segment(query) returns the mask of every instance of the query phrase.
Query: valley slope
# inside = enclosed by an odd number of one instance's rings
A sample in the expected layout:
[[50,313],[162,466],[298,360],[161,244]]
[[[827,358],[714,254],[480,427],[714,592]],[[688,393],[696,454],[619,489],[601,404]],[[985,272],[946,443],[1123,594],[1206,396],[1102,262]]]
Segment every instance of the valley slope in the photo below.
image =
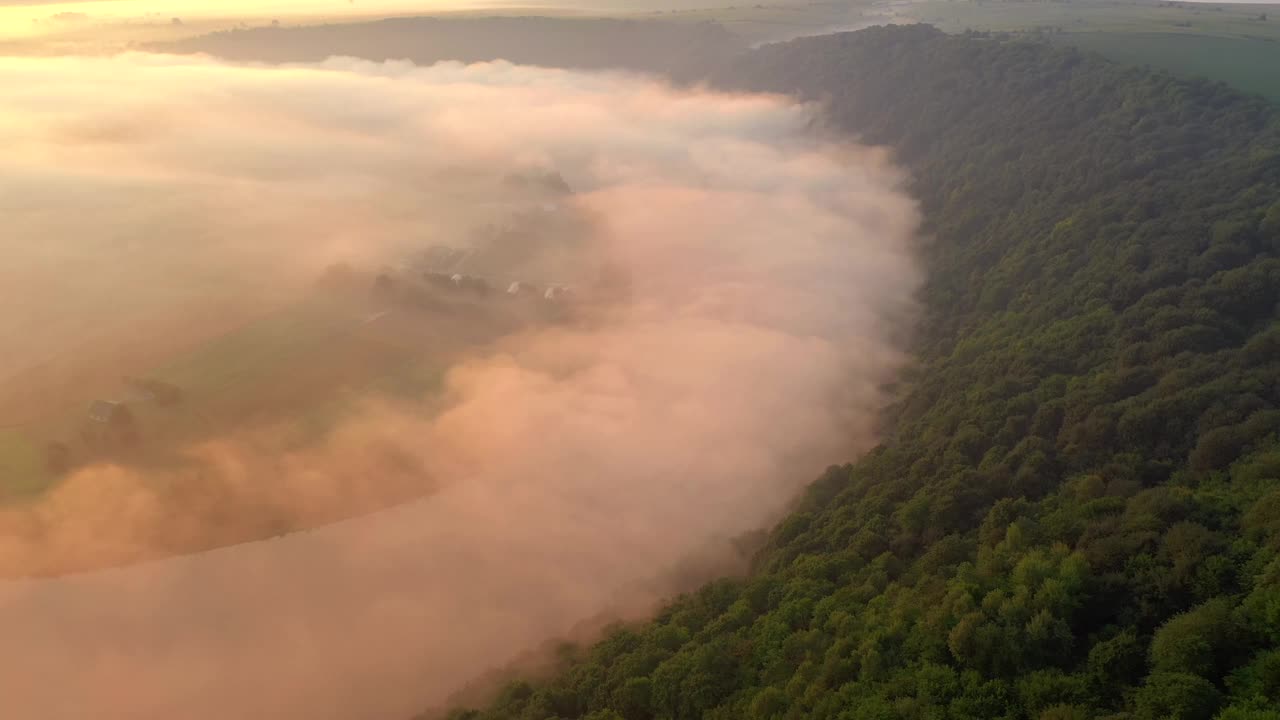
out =
[[595,646],[565,651],[553,677],[507,684],[487,711],[454,711],[453,719],[839,718],[1156,718],[1274,720],[1280,700],[1280,293],[1280,120],[1267,104],[1211,83],[1183,81],[1050,46],[962,36],[915,25],[806,39],[755,50],[714,76],[721,88],[788,93],[825,102],[832,127],[893,148],[913,172],[932,236],[926,320],[918,335],[918,367],[902,380],[884,444],[858,464],[829,468],[772,534],[749,578],[716,582],[669,605],[650,624],[616,628]]

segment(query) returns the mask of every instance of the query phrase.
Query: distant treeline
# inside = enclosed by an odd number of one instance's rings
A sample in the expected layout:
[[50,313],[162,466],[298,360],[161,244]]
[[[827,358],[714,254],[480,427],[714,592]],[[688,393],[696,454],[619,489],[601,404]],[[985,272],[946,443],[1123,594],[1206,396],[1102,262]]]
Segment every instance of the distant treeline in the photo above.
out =
[[450,18],[393,18],[374,22],[292,27],[268,27],[223,31],[172,43],[153,45],[150,50],[181,53],[206,53],[230,60],[279,63],[319,61],[337,54],[376,61],[405,60],[424,65],[447,60],[475,62],[503,59],[520,64],[579,69],[627,69],[660,73],[677,77],[690,77],[701,69],[732,57],[746,48],[742,41],[718,24],[602,19],[569,19],[524,17]]
[[616,629],[596,645],[565,653],[560,672],[547,681],[509,683],[487,711],[455,711],[458,719],[724,720],[1077,719],[1278,720],[1280,704],[1280,122],[1273,107],[1222,87],[1110,64],[1072,50],[979,36],[948,36],[928,27],[898,27],[794,41],[753,51],[714,75],[723,87],[784,92],[826,102],[831,125],[894,148],[911,170],[929,222],[927,317],[918,340],[919,367],[903,380],[884,445],[857,464],[831,468],[813,484],[795,513],[774,529],[749,578],[717,582],[670,604],[651,623]]

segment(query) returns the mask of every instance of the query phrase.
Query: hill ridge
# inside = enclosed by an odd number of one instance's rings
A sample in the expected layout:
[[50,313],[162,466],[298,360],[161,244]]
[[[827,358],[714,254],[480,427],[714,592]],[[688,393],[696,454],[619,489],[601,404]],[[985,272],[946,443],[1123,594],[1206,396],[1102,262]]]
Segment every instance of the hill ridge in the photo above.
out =
[[616,629],[594,646],[569,653],[550,681],[510,683],[486,711],[455,711],[452,718],[572,718],[646,720],[653,718],[1157,718],[1275,720],[1280,698],[1280,441],[1280,120],[1267,104],[1217,85],[1122,67],[1070,50],[916,26],[874,29],[765,46],[716,71],[713,84],[726,89],[785,92],[824,102],[831,126],[892,147],[913,172],[932,236],[927,320],[918,343],[920,367],[907,377],[884,445],[856,464],[830,468],[810,489],[794,514],[776,527],[750,578],[719,581],[674,602],[648,624]]

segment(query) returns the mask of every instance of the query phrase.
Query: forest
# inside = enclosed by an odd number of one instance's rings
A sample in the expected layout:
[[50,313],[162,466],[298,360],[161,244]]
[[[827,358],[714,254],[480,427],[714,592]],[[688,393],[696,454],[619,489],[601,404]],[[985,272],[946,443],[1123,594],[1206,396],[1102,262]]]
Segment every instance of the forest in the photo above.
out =
[[890,147],[910,170],[927,219],[929,280],[913,369],[900,381],[881,446],[857,463],[828,469],[770,535],[747,577],[717,581],[666,606],[651,623],[614,627],[594,646],[561,648],[558,669],[544,678],[509,682],[486,709],[453,710],[452,720],[586,718],[592,720],[788,720],[991,719],[1280,720],[1280,136],[1280,117],[1266,103],[1216,84],[1115,65],[1072,49],[911,25],[812,38],[761,47],[715,69],[710,82],[725,89],[780,92],[824,103],[830,128]]
[[222,31],[149,46],[154,51],[172,53],[206,53],[230,60],[276,63],[321,61],[332,56],[351,56],[375,61],[406,60],[424,66],[443,61],[478,62],[500,59],[519,64],[578,69],[624,69],[657,73],[688,80],[701,68],[737,56],[746,44],[722,26],[713,22],[673,23],[628,19],[527,17],[424,17],[391,18],[377,21],[289,27],[262,27]]

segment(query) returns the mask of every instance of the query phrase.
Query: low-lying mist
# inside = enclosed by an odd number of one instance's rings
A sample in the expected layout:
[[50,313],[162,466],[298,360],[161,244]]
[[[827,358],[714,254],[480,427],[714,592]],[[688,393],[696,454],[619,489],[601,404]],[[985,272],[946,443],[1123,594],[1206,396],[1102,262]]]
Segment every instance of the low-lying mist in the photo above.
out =
[[[7,226],[0,245],[9,302],[0,307],[0,343],[12,368],[80,347],[81,337],[168,313],[197,336],[228,307],[268,305],[337,261],[377,265],[420,243],[458,241],[503,199],[497,185],[452,183],[457,167],[502,174],[529,167],[558,172],[575,192],[560,209],[595,219],[580,254],[628,270],[629,301],[599,308],[587,321],[528,325],[464,353],[430,402],[368,400],[315,443],[285,448],[271,442],[273,427],[244,426],[192,444],[185,452],[200,462],[211,494],[261,495],[275,513],[305,515],[316,505],[377,494],[384,483],[424,477],[431,494],[392,510],[286,537],[91,574],[0,582],[0,696],[9,716],[27,718],[402,718],[444,701],[468,681],[593,618],[642,614],[675,589],[677,568],[682,583],[740,569],[732,540],[774,522],[807,480],[873,444],[885,386],[903,362],[920,274],[913,255],[917,216],[901,175],[882,151],[817,137],[812,109],[777,98],[678,91],[635,77],[532,69],[505,64],[413,66],[333,60],[318,66],[269,69],[135,54],[112,59],[0,60],[0,83],[12,90],[0,115],[0,200]],[[0,512],[0,563],[12,574],[67,560],[142,558],[157,535],[205,532],[205,517],[167,502],[165,469],[99,462],[82,467],[45,494]],[[130,347],[169,343],[166,333],[132,334]]]

